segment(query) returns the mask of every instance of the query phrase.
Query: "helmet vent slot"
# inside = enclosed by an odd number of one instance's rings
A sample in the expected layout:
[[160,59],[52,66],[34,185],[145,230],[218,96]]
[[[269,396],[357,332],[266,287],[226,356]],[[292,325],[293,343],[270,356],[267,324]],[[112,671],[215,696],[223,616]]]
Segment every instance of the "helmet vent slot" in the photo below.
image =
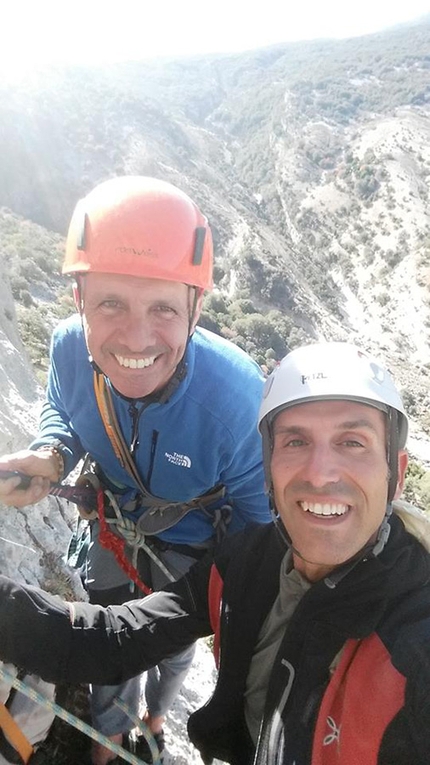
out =
[[80,224],[78,227],[77,244],[77,249],[82,251],[86,249],[86,229],[88,218],[87,214],[83,213]]
[[206,233],[206,227],[197,227],[195,233],[195,241],[193,257],[192,263],[197,266],[201,265],[202,261],[204,245]]

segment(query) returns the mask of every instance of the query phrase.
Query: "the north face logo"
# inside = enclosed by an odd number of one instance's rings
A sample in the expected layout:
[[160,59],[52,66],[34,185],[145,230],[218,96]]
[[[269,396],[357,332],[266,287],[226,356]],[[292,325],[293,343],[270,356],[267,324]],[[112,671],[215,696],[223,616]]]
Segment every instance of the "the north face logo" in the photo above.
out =
[[166,451],[165,456],[170,463],[177,465],[182,467],[191,468],[191,459],[187,455],[179,454],[175,452],[171,454]]

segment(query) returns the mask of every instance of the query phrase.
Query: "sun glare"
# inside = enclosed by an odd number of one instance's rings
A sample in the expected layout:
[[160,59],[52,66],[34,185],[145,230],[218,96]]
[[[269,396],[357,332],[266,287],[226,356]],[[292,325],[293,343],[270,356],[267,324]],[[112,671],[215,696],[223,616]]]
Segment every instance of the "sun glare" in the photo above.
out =
[[166,0],[157,4],[142,0],[77,0],[69,3],[65,0],[9,0],[9,5],[3,4],[0,32],[0,79],[13,82],[49,64],[101,64],[115,61],[198,54],[236,52],[282,42],[325,37],[347,37],[370,33],[429,13],[428,0],[409,0],[407,5],[402,1],[364,0],[356,7],[339,0],[306,0],[298,6],[276,0],[266,0],[263,11],[260,4],[251,5],[243,0],[218,0],[209,15],[209,20],[202,23],[201,0]]

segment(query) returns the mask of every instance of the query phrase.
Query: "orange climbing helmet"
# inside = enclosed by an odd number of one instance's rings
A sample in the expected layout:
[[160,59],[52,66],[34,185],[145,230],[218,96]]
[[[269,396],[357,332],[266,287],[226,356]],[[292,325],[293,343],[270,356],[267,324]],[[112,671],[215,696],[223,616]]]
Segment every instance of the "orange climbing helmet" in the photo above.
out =
[[207,221],[193,201],[183,192],[169,183],[149,177],[137,176],[125,176],[114,178],[100,184],[77,204],[69,228],[63,274],[108,273],[180,282],[205,290],[212,289],[213,249],[211,232]]

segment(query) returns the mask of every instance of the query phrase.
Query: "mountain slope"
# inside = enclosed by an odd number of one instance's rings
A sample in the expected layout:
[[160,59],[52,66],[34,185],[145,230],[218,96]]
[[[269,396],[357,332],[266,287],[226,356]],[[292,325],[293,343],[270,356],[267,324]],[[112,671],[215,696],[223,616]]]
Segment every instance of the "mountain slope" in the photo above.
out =
[[[383,356],[408,394],[408,406],[430,430],[428,379],[430,364],[429,270],[430,266],[429,172],[430,26],[429,21],[351,40],[296,43],[241,54],[122,64],[97,68],[66,68],[36,72],[17,87],[0,86],[0,151],[5,159],[0,168],[0,203],[25,218],[63,235],[76,200],[101,180],[122,173],[152,174],[171,181],[190,193],[207,213],[215,235],[217,293],[207,301],[203,323],[237,342],[268,367],[296,343],[319,338],[352,339]],[[29,291],[36,310],[47,303],[33,288]],[[20,316],[22,327],[29,316]]]

